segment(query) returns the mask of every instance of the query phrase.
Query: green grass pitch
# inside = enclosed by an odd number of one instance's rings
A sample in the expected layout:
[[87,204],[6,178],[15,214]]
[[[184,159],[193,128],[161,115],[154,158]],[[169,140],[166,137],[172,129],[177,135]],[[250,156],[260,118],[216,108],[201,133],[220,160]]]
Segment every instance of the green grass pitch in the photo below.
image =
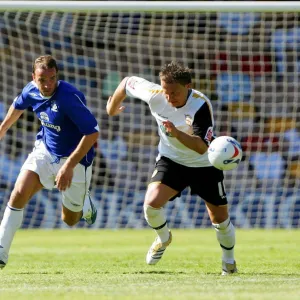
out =
[[300,299],[300,230],[237,230],[236,258],[240,272],[232,276],[221,277],[221,250],[216,240],[214,229],[180,230],[173,230],[173,242],[166,251],[161,261],[155,266],[148,266],[145,262],[145,255],[155,236],[151,229],[137,230],[24,230],[18,231],[11,249],[9,264],[0,273],[0,299],[126,299],[130,300],[155,299],[256,299]]

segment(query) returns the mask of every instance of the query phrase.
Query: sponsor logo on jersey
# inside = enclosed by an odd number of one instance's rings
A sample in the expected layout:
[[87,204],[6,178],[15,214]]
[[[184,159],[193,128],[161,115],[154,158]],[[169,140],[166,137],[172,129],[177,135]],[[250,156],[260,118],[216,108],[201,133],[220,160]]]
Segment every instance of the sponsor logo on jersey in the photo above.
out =
[[41,124],[46,127],[56,130],[58,132],[62,131],[61,130],[61,127],[60,126],[49,123],[42,120],[41,119]]
[[207,130],[205,137],[204,138],[206,142],[207,140],[208,144],[210,144],[213,134],[213,127],[209,127]]
[[40,119],[45,121],[48,122],[49,120],[49,118],[47,114],[48,113],[42,112],[40,114]]
[[171,133],[166,131],[165,127],[162,125],[160,125],[160,128],[163,133],[167,136],[169,137],[173,137]]
[[168,120],[168,117],[166,117],[158,113],[156,114],[161,118],[165,120]]

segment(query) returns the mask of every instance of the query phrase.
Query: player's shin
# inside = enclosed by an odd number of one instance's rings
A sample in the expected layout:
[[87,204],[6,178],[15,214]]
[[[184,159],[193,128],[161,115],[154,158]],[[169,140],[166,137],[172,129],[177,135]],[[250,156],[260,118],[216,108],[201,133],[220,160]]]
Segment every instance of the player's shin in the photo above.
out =
[[165,216],[163,208],[154,208],[148,205],[144,205],[144,212],[145,218],[150,227],[152,227],[156,232],[161,242],[163,243],[169,240],[170,235]]
[[[6,265],[7,259],[7,257],[15,234],[17,230],[21,226],[23,219],[23,209],[17,209],[7,205],[4,214],[0,227],[0,245],[1,247],[0,251],[0,260],[4,260],[4,262]],[[4,259],[2,258],[1,257],[2,256],[4,256]]]
[[233,264],[235,260],[234,257],[235,236],[235,229],[229,218],[223,222],[219,224],[212,224],[214,227],[216,231],[217,238],[219,242],[222,249],[222,261],[228,263]]

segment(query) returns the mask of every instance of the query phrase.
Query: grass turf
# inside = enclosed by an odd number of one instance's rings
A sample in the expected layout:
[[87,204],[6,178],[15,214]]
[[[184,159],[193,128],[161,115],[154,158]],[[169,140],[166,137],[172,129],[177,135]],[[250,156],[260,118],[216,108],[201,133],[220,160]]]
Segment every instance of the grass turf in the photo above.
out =
[[17,232],[10,254],[9,264],[0,272],[0,299],[126,299],[130,300],[145,299],[261,299],[300,299],[300,230],[237,230],[236,257],[239,273],[232,276],[221,277],[221,250],[217,242],[213,229],[185,230],[172,230],[173,242],[160,262],[155,266],[148,266],[145,262],[145,255],[155,236],[153,230],[22,230]]

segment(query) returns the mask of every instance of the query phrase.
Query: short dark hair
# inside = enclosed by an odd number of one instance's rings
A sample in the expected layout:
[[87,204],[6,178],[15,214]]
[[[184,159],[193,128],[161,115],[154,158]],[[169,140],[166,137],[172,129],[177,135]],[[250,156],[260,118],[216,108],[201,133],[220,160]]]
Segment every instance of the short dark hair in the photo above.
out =
[[167,64],[162,67],[160,72],[159,75],[160,79],[164,81],[169,84],[174,83],[178,83],[182,85],[190,84],[192,81],[192,73],[190,69],[177,62],[173,61],[172,62]]
[[55,58],[50,55],[45,55],[38,57],[34,62],[32,69],[32,73],[35,73],[35,71],[37,68],[48,69],[55,68],[57,72],[58,71],[58,67]]

